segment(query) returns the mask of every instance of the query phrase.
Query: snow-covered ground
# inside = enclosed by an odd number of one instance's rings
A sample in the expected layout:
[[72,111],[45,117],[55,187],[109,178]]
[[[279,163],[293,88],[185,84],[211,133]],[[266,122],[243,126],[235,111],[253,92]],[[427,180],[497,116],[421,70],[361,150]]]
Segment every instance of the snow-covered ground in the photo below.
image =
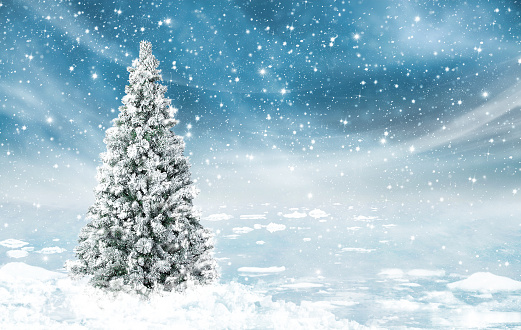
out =
[[[288,207],[270,204],[252,205],[242,207],[220,206],[204,211],[203,224],[216,233],[216,255],[222,274],[220,282],[213,286],[196,288],[185,293],[169,293],[144,301],[125,294],[114,297],[91,288],[83,281],[75,282],[65,276],[62,266],[65,260],[71,258],[77,234],[85,220],[65,210],[38,210],[36,214],[25,213],[23,219],[35,218],[39,221],[6,221],[0,237],[0,311],[0,320],[5,327],[34,326],[39,325],[49,328],[109,328],[123,323],[128,328],[160,328],[175,325],[181,328],[278,328],[282,329],[315,328],[358,328],[364,326],[383,328],[512,327],[521,325],[521,284],[519,258],[519,220],[513,215],[518,211],[497,209],[495,214],[479,208],[461,205],[442,211],[408,210],[402,206],[388,205],[366,206],[336,203],[314,207]],[[57,217],[71,221],[56,222]]]
[[254,292],[243,285],[234,282],[203,287],[194,287],[182,293],[166,293],[154,295],[148,300],[144,300],[134,295],[122,294],[115,295],[105,293],[88,285],[85,280],[73,281],[62,273],[50,271],[18,262],[5,264],[0,270],[0,321],[2,328],[53,329],[163,329],[232,329],[255,328],[298,329],[328,328],[335,329],[360,329],[365,328],[354,322],[339,320],[329,311],[330,307],[316,302],[303,302],[299,305],[290,302],[272,301],[271,297]]

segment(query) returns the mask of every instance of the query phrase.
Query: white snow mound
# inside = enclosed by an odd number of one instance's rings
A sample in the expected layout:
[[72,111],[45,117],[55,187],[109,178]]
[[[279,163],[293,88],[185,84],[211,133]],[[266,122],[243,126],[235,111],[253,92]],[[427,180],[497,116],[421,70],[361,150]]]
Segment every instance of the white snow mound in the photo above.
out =
[[313,209],[313,210],[309,212],[309,216],[310,216],[316,219],[320,218],[327,217],[329,214],[322,210],[318,209]]
[[266,230],[267,230],[272,233],[278,231],[282,231],[286,229],[286,226],[283,224],[270,223],[266,226]]
[[27,251],[23,250],[10,250],[6,252],[6,255],[10,258],[15,258],[15,259],[27,257],[29,253]]
[[285,271],[286,269],[284,266],[280,267],[274,267],[242,267],[238,268],[239,273],[240,272],[257,273],[276,273]]
[[[273,301],[271,297],[256,293],[247,287],[236,283],[219,284],[192,288],[183,293],[166,293],[154,295],[147,301],[133,295],[121,293],[116,295],[103,292],[86,284],[86,280],[73,281],[62,274],[49,271],[21,263],[10,263],[0,269],[0,311],[0,324],[6,329],[184,329],[364,329],[358,323],[346,320],[337,320],[334,315],[317,303],[303,301],[300,305],[283,301]],[[16,280],[17,275],[33,274],[32,280],[24,282]],[[6,274],[10,274],[10,279],[6,278]]]
[[301,213],[297,211],[293,211],[295,212],[288,214],[284,214],[283,217],[293,219],[303,218],[307,216],[307,214],[305,213]]
[[478,272],[473,274],[466,279],[451,283],[447,285],[451,290],[457,290],[475,292],[491,293],[505,291],[516,291],[521,290],[521,282],[506,277],[500,276],[487,272]]
[[232,219],[233,217],[234,216],[223,213],[220,213],[218,214],[212,214],[204,218],[204,220],[211,221],[224,221]]
[[371,216],[357,215],[359,216],[355,216],[352,218],[356,221],[372,221],[377,219],[377,217],[375,216]]
[[249,227],[235,227],[231,230],[236,234],[246,234],[254,230],[253,228]]
[[261,220],[266,219],[266,215],[262,214],[263,215],[250,214],[252,215],[240,215],[240,219],[243,220]]
[[54,247],[49,247],[43,248],[40,250],[35,252],[45,254],[53,254],[62,253],[68,250],[56,246]]
[[0,241],[0,245],[9,248],[14,249],[22,247],[29,244],[29,243],[20,240],[12,239],[5,239],[7,240]]
[[53,279],[57,279],[66,277],[66,275],[61,273],[49,271],[42,268],[38,267],[31,266],[21,262],[14,262],[3,265],[0,269],[0,282],[9,282],[32,281],[47,281]]

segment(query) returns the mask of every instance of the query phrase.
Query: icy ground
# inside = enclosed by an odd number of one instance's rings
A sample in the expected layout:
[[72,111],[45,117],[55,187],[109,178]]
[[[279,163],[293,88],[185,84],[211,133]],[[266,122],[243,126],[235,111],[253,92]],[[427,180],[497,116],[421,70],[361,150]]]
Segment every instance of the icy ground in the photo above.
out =
[[[518,251],[521,247],[519,210],[500,206],[456,204],[448,208],[409,209],[406,205],[382,205],[370,206],[334,203],[315,207],[289,207],[270,204],[254,205],[238,208],[223,206],[205,210],[202,223],[216,232],[216,256],[221,267],[222,277],[218,285],[183,294],[168,294],[146,303],[129,296],[110,297],[88,287],[82,282],[73,282],[64,276],[61,264],[71,257],[77,234],[84,221],[65,209],[37,210],[33,215],[24,209],[23,219],[12,214],[3,214],[6,223],[0,235],[0,321],[13,327],[21,322],[27,325],[41,324],[54,329],[58,326],[82,328],[108,327],[125,323],[129,328],[158,327],[175,324],[187,328],[292,328],[357,328],[361,325],[380,328],[436,328],[459,327],[501,328],[521,326],[521,269]],[[72,219],[68,224],[55,219]]]

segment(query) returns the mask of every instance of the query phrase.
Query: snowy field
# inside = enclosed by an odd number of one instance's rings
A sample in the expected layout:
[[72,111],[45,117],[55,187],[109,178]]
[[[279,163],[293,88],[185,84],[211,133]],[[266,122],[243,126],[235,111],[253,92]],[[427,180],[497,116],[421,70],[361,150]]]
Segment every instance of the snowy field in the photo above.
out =
[[[74,282],[65,276],[61,263],[72,257],[78,231],[84,221],[66,210],[35,210],[33,215],[25,209],[24,215],[36,218],[38,222],[6,222],[1,242],[0,297],[0,321],[8,327],[81,328],[112,328],[123,323],[128,328],[158,328],[176,325],[182,328],[268,328],[291,329],[328,328],[357,329],[366,326],[380,328],[514,327],[521,326],[521,286],[517,250],[520,244],[516,237],[520,221],[508,213],[516,210],[496,209],[495,215],[483,208],[463,204],[444,211],[419,211],[391,205],[367,206],[333,203],[326,207],[283,207],[271,204],[251,205],[241,208],[221,206],[203,213],[203,224],[216,232],[216,255],[222,274],[219,284],[186,292],[156,296],[148,303],[127,295],[114,297],[90,288],[84,281]],[[57,219],[75,219],[68,224],[70,230],[61,229],[64,224],[53,220]],[[493,226],[501,220],[502,227]]]
[[316,328],[360,329],[364,328],[353,321],[339,320],[319,303],[305,302],[299,306],[281,301],[274,302],[267,296],[253,292],[249,288],[237,283],[220,284],[204,287],[198,287],[183,293],[173,293],[153,296],[150,300],[144,301],[134,295],[121,294],[116,296],[105,293],[86,285],[85,281],[73,282],[62,273],[49,271],[22,263],[14,262],[3,266],[0,270],[1,311],[0,318],[3,329],[9,328],[86,329],[156,329],[160,328],[197,329],[277,328],[281,329]]

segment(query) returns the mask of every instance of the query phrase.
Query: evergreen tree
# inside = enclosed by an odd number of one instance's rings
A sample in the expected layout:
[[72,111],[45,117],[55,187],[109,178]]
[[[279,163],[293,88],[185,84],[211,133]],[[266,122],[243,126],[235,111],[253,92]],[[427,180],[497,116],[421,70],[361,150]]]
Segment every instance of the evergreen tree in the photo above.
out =
[[89,223],[80,231],[79,245],[74,249],[78,260],[68,262],[67,266],[72,276],[92,275],[91,283],[97,287],[146,293],[152,289],[179,290],[191,282],[207,284],[217,279],[216,263],[211,255],[212,245],[210,232],[199,223],[200,216],[193,207],[192,201],[197,192],[191,180],[188,159],[183,155],[184,139],[169,130],[178,122],[173,119],[174,111],[170,106],[171,101],[163,96],[167,88],[159,83],[161,79],[158,60],[153,56],[151,42],[141,42],[139,56],[128,69],[130,73],[129,84],[125,89],[126,95],[122,100],[119,116],[113,120],[113,126],[107,130],[105,140],[107,151],[101,154],[102,164],[98,169],[97,179],[99,184],[95,190],[95,202],[88,212]]

